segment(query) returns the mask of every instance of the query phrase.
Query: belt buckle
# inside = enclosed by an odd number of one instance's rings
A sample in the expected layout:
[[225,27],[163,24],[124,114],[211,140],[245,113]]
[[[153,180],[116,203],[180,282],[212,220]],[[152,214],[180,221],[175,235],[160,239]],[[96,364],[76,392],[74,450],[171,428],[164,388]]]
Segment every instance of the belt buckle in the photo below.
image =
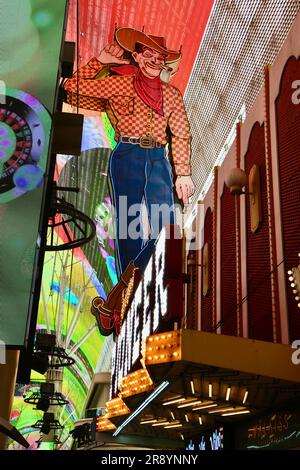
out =
[[140,147],[143,148],[153,148],[153,143],[154,139],[150,136],[144,136],[140,138]]

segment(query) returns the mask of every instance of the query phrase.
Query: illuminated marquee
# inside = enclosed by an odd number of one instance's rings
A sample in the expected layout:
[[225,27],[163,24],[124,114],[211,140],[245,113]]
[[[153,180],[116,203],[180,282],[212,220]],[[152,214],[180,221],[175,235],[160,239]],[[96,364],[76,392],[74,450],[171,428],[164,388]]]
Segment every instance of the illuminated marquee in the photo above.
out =
[[[295,294],[295,299],[299,308],[300,308],[300,263],[297,267],[293,267],[292,269],[288,271],[289,279],[291,287],[293,290],[293,294]],[[300,258],[300,253],[298,253],[298,257]]]
[[162,230],[155,246],[155,251],[147,266],[143,278],[136,291],[126,317],[123,322],[121,332],[117,340],[114,352],[113,361],[112,396],[116,396],[121,387],[122,379],[130,372],[140,368],[140,361],[144,355],[147,337],[157,332],[163,332],[176,329],[173,324],[181,320],[183,313],[183,290],[182,267],[182,240],[178,226],[172,225]]

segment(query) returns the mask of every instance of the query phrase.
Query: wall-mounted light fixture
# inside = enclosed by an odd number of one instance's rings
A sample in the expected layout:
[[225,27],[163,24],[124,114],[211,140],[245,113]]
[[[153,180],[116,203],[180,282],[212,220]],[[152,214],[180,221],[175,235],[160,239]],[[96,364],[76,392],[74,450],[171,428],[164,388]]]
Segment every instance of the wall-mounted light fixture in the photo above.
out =
[[189,267],[190,266],[202,267],[202,294],[204,297],[209,293],[210,285],[209,265],[210,259],[210,253],[209,244],[210,243],[206,242],[203,247],[203,249],[202,264],[198,264],[196,260],[197,259],[189,259],[187,263]]
[[246,186],[247,182],[247,177],[245,171],[239,168],[233,168],[233,170],[232,168],[227,176],[226,175],[225,182],[226,186],[230,189],[230,191],[233,195],[237,195],[244,194],[243,188]]
[[[249,198],[250,217],[251,231],[254,233],[260,228],[262,221],[261,199],[260,178],[260,171],[258,165],[254,164],[250,170],[248,178],[244,170],[237,168],[233,168],[229,173],[225,179],[225,184],[230,190],[231,194],[236,195],[247,194]],[[248,180],[249,192],[245,192],[243,189],[246,185]]]

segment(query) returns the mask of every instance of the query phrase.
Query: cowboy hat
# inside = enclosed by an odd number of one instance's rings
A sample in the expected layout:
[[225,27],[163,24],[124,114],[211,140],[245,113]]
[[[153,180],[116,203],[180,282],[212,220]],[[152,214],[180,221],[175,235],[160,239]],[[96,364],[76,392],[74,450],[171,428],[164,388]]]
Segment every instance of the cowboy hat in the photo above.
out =
[[125,28],[120,28],[115,31],[115,38],[119,45],[124,49],[130,52],[134,52],[137,43],[144,45],[158,52],[166,55],[166,62],[170,61],[170,62],[178,60],[181,56],[181,53],[167,49],[166,45],[166,41],[164,37],[160,37],[151,35],[148,35],[143,32],[131,28],[123,27]]

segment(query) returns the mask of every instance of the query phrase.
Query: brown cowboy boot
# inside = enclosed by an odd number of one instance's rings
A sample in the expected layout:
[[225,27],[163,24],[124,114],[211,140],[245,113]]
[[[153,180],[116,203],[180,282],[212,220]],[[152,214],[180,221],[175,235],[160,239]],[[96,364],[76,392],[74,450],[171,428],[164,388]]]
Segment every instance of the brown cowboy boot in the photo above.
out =
[[92,301],[91,312],[96,318],[101,335],[108,336],[114,332],[118,335],[121,327],[121,315],[122,303],[126,291],[136,269],[133,261],[131,261],[122,275],[120,279],[108,296],[106,301],[100,297],[95,297]]
[[121,321],[121,325],[133,299],[135,293],[139,284],[142,279],[142,273],[140,269],[141,268],[135,268],[133,275],[129,281],[127,289],[123,291],[123,297],[121,313],[121,318],[120,316]]

